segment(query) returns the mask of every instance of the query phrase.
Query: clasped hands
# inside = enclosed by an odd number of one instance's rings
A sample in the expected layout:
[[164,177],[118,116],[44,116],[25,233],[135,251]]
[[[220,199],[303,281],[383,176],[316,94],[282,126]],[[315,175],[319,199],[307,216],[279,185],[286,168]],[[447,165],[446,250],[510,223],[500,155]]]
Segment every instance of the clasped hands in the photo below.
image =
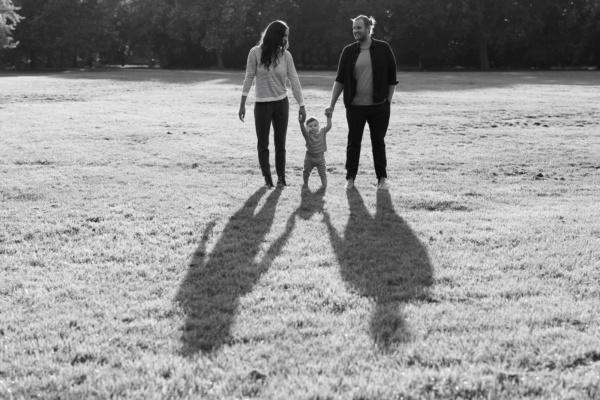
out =
[[[299,115],[298,120],[302,123],[304,123],[306,119],[306,114],[305,107],[301,106],[299,110]],[[243,122],[244,122],[245,112],[246,114],[245,106],[240,106],[239,113],[239,119]],[[329,107],[325,109],[325,116],[329,118],[330,117],[332,116],[334,108],[333,107]]]
[[298,118],[299,122],[304,123],[304,122],[306,119],[306,115],[305,106],[301,106],[299,110],[299,116]]
[[[299,122],[304,123],[306,119],[306,112],[304,111],[304,107],[301,107],[300,111],[299,112]],[[334,108],[335,107],[330,107],[326,108],[324,113],[327,118],[331,118],[333,114]]]

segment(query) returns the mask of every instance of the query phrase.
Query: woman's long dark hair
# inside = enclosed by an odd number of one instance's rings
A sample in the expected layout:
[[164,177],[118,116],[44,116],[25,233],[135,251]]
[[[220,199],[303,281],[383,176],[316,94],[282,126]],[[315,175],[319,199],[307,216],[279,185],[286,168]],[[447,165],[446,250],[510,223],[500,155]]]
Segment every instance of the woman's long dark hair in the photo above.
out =
[[285,22],[278,20],[270,23],[263,33],[259,44],[262,50],[260,65],[262,65],[268,70],[272,63],[274,68],[278,66],[279,59],[284,53],[288,46],[287,42],[284,47],[283,39],[288,28]]

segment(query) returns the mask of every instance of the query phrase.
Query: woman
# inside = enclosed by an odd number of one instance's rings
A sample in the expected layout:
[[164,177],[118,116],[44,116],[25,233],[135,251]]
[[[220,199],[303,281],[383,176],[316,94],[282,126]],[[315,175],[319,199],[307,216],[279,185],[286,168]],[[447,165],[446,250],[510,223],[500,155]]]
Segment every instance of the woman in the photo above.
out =
[[263,33],[259,44],[251,49],[248,56],[239,113],[239,118],[243,123],[246,111],[245,106],[246,100],[254,79],[256,78],[255,90],[256,94],[254,110],[256,132],[258,141],[257,145],[259,162],[265,181],[265,185],[269,188],[274,188],[269,161],[269,136],[271,123],[274,130],[275,158],[276,170],[278,178],[277,187],[286,186],[285,173],[286,151],[285,146],[289,112],[289,105],[286,87],[286,79],[291,83],[292,92],[299,106],[299,120],[304,121],[306,116],[301,87],[291,54],[287,51],[289,30],[288,26],[283,21],[273,21]]

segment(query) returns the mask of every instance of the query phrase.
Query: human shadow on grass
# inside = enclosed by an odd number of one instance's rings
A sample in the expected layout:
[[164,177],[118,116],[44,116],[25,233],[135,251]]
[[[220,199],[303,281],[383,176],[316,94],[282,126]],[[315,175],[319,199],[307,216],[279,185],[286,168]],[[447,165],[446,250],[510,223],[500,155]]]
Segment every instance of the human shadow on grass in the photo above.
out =
[[277,240],[275,240],[266,253],[265,262],[269,262],[269,266],[275,257],[279,255],[283,249],[295,227],[297,217],[308,221],[315,213],[324,213],[324,196],[326,191],[324,187],[314,192],[304,189],[301,193],[301,203],[293,213],[288,218],[284,232]]
[[200,351],[207,352],[217,349],[232,342],[231,332],[240,298],[251,291],[253,287],[269,266],[254,260],[260,250],[260,246],[272,226],[277,204],[282,190],[272,190],[265,200],[264,206],[257,211],[258,204],[268,190],[261,188],[251,196],[237,212],[231,216],[214,248],[207,254],[206,244],[215,223],[210,224],[203,233],[202,239],[189,264],[189,270],[176,296],[176,300],[182,307],[186,316],[181,339],[183,343],[182,354],[190,356]]
[[395,211],[389,191],[377,190],[377,202],[376,213],[373,217],[367,209],[360,194],[356,189],[347,190],[347,198],[350,210],[350,216],[342,236],[333,225],[328,214],[324,213],[324,220],[328,228],[332,244],[340,266],[343,279],[359,294],[374,300],[375,309],[370,322],[370,333],[375,344],[384,351],[394,344],[410,341],[411,335],[402,311],[403,304],[414,301],[430,301],[429,291],[433,281],[433,269],[426,249],[406,222]]

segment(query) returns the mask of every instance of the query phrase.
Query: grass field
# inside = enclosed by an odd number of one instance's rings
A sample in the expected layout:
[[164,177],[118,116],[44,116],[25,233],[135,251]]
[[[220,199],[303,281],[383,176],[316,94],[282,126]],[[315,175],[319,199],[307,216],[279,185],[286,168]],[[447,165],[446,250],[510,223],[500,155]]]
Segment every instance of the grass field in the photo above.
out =
[[[294,117],[290,121],[287,143],[288,187],[282,190],[264,190],[257,160],[251,95],[245,124],[237,118],[243,71],[102,70],[36,74],[0,71],[0,399],[242,399],[510,399],[521,398],[600,399],[600,74],[591,72],[400,73],[387,140],[390,192],[376,192],[370,143],[366,134],[355,191],[344,190],[346,125],[343,104],[338,103],[328,141],[329,188],[321,193],[315,171],[308,191],[301,190],[304,143]],[[328,103],[334,73],[306,71],[300,74],[309,115],[321,116]],[[299,108],[291,98],[292,117]]]

